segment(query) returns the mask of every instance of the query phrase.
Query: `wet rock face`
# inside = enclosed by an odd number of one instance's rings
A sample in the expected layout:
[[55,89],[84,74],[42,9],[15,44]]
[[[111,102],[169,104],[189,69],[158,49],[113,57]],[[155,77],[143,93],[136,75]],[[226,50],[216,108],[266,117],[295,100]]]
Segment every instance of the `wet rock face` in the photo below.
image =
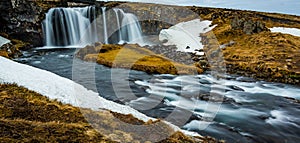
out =
[[1,17],[0,20],[1,21],[0,28],[0,32],[6,33],[12,38],[18,39],[22,39],[23,41],[31,43],[34,46],[39,46],[43,45],[42,27],[41,24],[42,18],[43,20],[44,13],[41,7],[40,7],[34,2],[30,2],[26,0],[8,0],[6,1],[1,1],[0,4]]
[[244,18],[236,17],[231,20],[231,25],[232,29],[237,30],[241,30],[246,34],[250,34],[259,33],[263,31],[269,31],[269,30],[265,25],[265,24],[260,21],[256,21],[248,18]]

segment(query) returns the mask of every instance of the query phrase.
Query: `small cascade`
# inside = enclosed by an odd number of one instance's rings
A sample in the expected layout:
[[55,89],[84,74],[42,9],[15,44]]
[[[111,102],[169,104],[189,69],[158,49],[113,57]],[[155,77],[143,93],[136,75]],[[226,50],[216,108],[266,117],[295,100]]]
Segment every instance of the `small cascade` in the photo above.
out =
[[116,14],[116,18],[118,29],[119,29],[118,34],[119,38],[118,36],[119,39],[119,43],[122,39],[121,28],[120,22],[121,23],[119,18],[119,14],[118,13],[119,9],[113,9],[115,14]]
[[102,8],[102,15],[103,21],[104,35],[104,43],[107,44],[108,44],[108,38],[107,29],[106,14],[105,9],[106,11],[106,7],[102,7],[101,10]]
[[130,13],[125,13],[122,11],[120,12],[123,14],[122,25],[121,34],[124,39],[120,39],[123,41],[134,42],[142,42],[142,34],[140,25],[136,16]]
[[138,43],[143,42],[141,28],[139,22],[137,18],[134,14],[124,12],[122,9],[114,8],[109,10],[105,7],[101,7],[98,11],[95,6],[86,6],[88,7],[72,8],[53,8],[49,10],[43,23],[43,31],[45,39],[45,46],[53,47],[60,46],[77,46],[85,45],[97,42],[108,43],[114,44],[127,42],[128,43]]

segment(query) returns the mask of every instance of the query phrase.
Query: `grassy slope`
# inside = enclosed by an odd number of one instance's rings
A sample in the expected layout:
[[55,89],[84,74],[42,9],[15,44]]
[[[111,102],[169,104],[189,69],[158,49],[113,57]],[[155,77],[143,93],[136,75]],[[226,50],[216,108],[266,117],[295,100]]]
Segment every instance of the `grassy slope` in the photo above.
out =
[[163,143],[171,143],[180,142],[184,143],[205,142],[217,142],[213,139],[209,138],[191,138],[186,136],[179,132],[174,132],[172,129],[162,122],[158,121],[154,122],[150,121],[146,123],[135,118],[131,115],[124,115],[116,113],[112,113],[107,111],[99,111],[97,112],[86,109],[81,109],[70,105],[66,105],[56,101],[47,99],[47,98],[37,93],[16,85],[14,84],[0,84],[0,142],[72,142],[144,142],[153,138],[167,137],[169,138],[159,141]]
[[[236,17],[240,19],[245,18],[246,20],[259,21],[266,25],[267,28],[276,27],[287,27],[300,28],[300,17],[291,15],[259,12],[223,9],[209,8],[207,9],[202,8],[189,7],[194,11],[199,13],[201,18],[213,21],[213,24],[219,25],[212,31],[220,45],[228,43],[233,40],[235,44],[230,45],[223,49],[223,56],[228,72],[249,76],[264,80],[296,84],[299,84],[300,78],[300,38],[298,37],[287,34],[275,33],[268,31],[247,35],[241,30],[231,29],[231,21]],[[205,9],[206,13],[203,12]]]

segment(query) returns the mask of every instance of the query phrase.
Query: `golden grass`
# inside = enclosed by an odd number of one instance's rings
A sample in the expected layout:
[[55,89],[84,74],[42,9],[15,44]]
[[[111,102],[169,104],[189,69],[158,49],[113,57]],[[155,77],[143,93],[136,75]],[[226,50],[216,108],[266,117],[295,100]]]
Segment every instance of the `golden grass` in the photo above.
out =
[[[99,51],[99,54],[95,53],[90,53],[84,54],[83,59],[89,61],[95,61],[100,64],[110,67],[117,68],[126,68],[135,70],[144,71],[148,73],[161,74],[193,74],[202,73],[203,70],[193,65],[185,65],[178,63],[166,58],[161,55],[158,55],[147,49],[141,47],[137,45],[130,44],[126,45],[103,45],[96,47],[94,51]],[[76,55],[80,55],[86,50],[82,50]]]
[[4,57],[9,58],[9,56],[8,52],[4,50],[0,50],[0,56]]
[[[276,27],[278,26],[300,28],[300,20],[299,16],[295,16],[282,14],[269,13],[245,11],[234,11],[218,9],[209,9],[211,12],[206,15],[200,15],[206,19],[211,20],[213,15],[217,13],[219,17],[212,20],[213,24],[217,24],[217,27],[212,30],[220,45],[229,43],[230,41],[234,41],[235,43],[226,47],[226,48],[222,50],[228,73],[229,72],[249,76],[269,81],[283,82],[286,83],[299,84],[300,78],[300,38],[292,35],[276,33],[272,33],[268,31],[249,35],[245,34],[242,30],[235,30],[231,28],[231,20],[237,17],[243,17],[247,19],[245,20],[259,21],[263,23],[268,27]],[[212,38],[208,42],[216,40]]]
[[167,125],[159,120],[155,121],[150,121],[146,123],[133,117],[132,115],[127,115],[106,111],[93,111],[88,109],[78,108],[49,99],[37,93],[16,85],[14,84],[0,84],[0,142],[78,142],[101,143],[126,142],[130,143],[135,142],[142,142],[151,141],[155,139],[159,142],[167,143],[174,142],[182,142],[189,143],[200,142],[208,140],[207,138],[191,138],[179,132],[175,132]]
[[[0,84],[0,140],[3,142],[98,142],[102,141],[109,142],[113,142],[106,138],[100,133],[93,129],[86,121],[84,117],[81,113],[79,108],[73,107],[69,105],[65,105],[59,102],[47,99],[47,98],[37,93],[18,86],[14,84]],[[91,136],[86,132],[92,130],[96,136]]]
[[287,78],[300,79],[299,77],[291,75],[300,75],[300,64],[299,66],[300,58],[300,38],[291,35],[276,33],[265,32],[261,33],[248,36],[242,36],[235,39],[236,44],[228,47],[223,50],[225,60],[227,65],[233,66],[236,70],[240,70],[255,74],[256,77],[263,78],[267,80],[274,81],[286,82]]

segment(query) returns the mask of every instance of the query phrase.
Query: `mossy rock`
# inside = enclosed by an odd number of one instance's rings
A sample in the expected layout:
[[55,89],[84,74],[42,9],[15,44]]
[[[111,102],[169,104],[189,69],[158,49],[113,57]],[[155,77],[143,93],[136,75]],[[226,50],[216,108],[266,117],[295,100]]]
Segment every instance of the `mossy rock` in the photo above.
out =
[[134,44],[119,45],[107,44],[94,47],[92,46],[88,46],[82,49],[80,49],[76,55],[80,58],[87,61],[93,61],[106,66],[116,68],[124,68],[142,71],[153,74],[196,74],[201,73],[204,71],[198,67],[194,65],[186,65],[179,63],[173,61],[161,55],[156,54],[151,51],[147,49]]

